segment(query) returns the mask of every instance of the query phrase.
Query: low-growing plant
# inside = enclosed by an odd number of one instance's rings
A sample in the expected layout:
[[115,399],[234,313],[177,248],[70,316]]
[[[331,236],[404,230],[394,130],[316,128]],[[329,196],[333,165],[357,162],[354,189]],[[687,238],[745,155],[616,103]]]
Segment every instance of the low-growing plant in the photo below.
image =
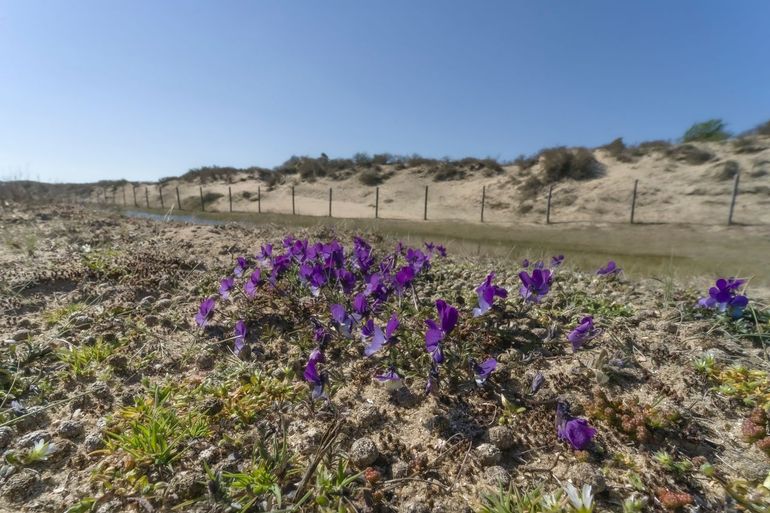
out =
[[57,358],[66,366],[67,372],[76,378],[87,376],[92,376],[98,371],[104,371],[102,364],[111,355],[114,349],[113,345],[106,342],[102,337],[98,337],[92,345],[84,344],[78,346],[74,345],[70,345],[57,351]]
[[695,123],[687,130],[683,136],[684,143],[700,141],[719,141],[727,139],[730,135],[726,130],[726,124],[720,119],[711,119],[706,121]]

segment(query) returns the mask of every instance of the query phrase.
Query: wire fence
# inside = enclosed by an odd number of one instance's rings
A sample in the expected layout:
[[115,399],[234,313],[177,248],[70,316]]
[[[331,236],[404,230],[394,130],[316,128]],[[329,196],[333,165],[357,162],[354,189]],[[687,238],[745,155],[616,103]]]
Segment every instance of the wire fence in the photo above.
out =
[[[426,221],[458,221],[489,223],[537,222],[547,224],[582,222],[646,224],[655,223],[750,225],[770,224],[770,209],[760,207],[761,200],[752,199],[743,212],[738,211],[741,180],[740,172],[734,176],[731,186],[725,185],[723,193],[711,196],[701,202],[680,202],[659,195],[659,184],[644,184],[637,179],[629,183],[627,200],[617,194],[610,198],[598,191],[592,203],[576,206],[577,194],[571,188],[554,185],[515,205],[510,199],[511,187],[482,185],[476,193],[462,183],[440,186],[416,185],[396,192],[375,186],[348,190],[344,186],[323,188],[310,182],[276,188],[256,185],[252,182],[239,182],[235,184],[117,184],[57,191],[32,186],[20,187],[20,182],[0,182],[0,199],[37,201],[56,200],[119,206],[127,208],[173,210],[184,212],[252,213]],[[755,196],[756,190],[747,187],[746,192]]]

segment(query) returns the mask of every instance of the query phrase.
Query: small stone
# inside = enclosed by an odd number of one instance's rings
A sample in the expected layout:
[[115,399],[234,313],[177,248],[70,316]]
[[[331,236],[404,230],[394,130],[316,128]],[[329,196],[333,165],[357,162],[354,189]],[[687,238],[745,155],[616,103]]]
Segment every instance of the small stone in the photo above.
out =
[[489,429],[488,434],[490,442],[500,449],[505,450],[512,448],[514,444],[513,430],[507,426],[494,426]]
[[199,370],[209,370],[213,368],[215,363],[215,359],[214,355],[210,352],[204,352],[198,356],[197,361],[196,359],[196,364]]
[[12,334],[12,339],[15,341],[23,341],[27,340],[31,337],[32,333],[29,329],[21,329]]
[[38,428],[44,427],[48,424],[50,420],[46,411],[42,406],[32,406],[27,409],[25,415],[19,419],[19,421],[15,424],[20,431],[26,431]]
[[11,502],[21,502],[29,499],[41,491],[41,486],[39,474],[31,469],[24,469],[19,472],[11,476],[5,483],[2,488],[2,496]]
[[181,471],[174,475],[170,483],[171,488],[180,500],[189,500],[199,497],[205,493],[205,476],[192,471]]
[[391,472],[392,478],[396,479],[401,478],[407,477],[409,472],[409,465],[402,461],[395,461],[391,466]]
[[367,403],[354,410],[353,417],[359,428],[368,428],[375,424],[381,417],[379,409],[376,405]]
[[165,309],[171,306],[172,304],[172,300],[167,298],[163,299],[159,299],[155,304],[155,308],[158,309]]
[[511,478],[509,473],[502,467],[497,465],[493,465],[484,469],[483,477],[485,482],[496,487],[508,487]]
[[351,448],[349,457],[352,464],[359,468],[364,468],[372,464],[379,456],[379,452],[374,442],[368,438],[360,438],[354,442]]
[[442,415],[433,415],[425,421],[425,427],[432,431],[440,434],[444,433],[448,430],[450,425],[447,417]]
[[82,344],[87,346],[91,346],[95,345],[97,341],[97,337],[93,335],[88,335],[82,339]]
[[487,443],[482,443],[474,450],[482,466],[491,466],[497,464],[501,459],[501,452],[499,448],[494,445]]
[[198,461],[201,463],[205,463],[209,464],[216,459],[218,455],[218,451],[215,446],[211,446],[201,451],[198,456]]
[[152,327],[158,325],[159,321],[158,317],[154,315],[147,315],[144,317],[144,321],[147,326]]
[[98,434],[91,434],[85,437],[84,444],[84,448],[87,453],[90,453],[102,449],[104,446],[104,441],[102,437]]
[[431,512],[424,500],[417,499],[413,499],[403,504],[399,510],[404,513],[428,513]]
[[83,424],[79,421],[75,420],[64,420],[59,426],[57,432],[61,437],[69,439],[73,439],[78,437],[83,434],[84,430]]
[[38,430],[27,433],[19,438],[15,444],[17,448],[23,448],[32,447],[38,440],[42,440],[48,443],[52,438],[50,433],[44,430]]
[[13,439],[14,433],[13,428],[6,426],[4,427],[0,427],[0,450],[4,449],[10,445]]
[[152,296],[145,296],[139,301],[138,306],[142,308],[148,307],[153,303],[155,302],[155,298]]
[[94,381],[88,388],[88,392],[96,399],[100,401],[107,402],[112,401],[112,395],[110,391],[109,387],[106,382],[100,381]]
[[606,483],[603,476],[593,465],[584,462],[573,465],[569,467],[568,479],[580,490],[585,485],[591,486],[594,495],[601,493],[606,489]]

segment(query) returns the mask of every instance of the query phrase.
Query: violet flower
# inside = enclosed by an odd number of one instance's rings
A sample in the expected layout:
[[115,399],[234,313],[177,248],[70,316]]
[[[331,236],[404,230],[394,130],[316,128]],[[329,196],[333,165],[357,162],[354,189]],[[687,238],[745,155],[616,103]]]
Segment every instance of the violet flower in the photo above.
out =
[[259,264],[265,266],[272,262],[272,253],[273,247],[270,243],[261,246],[260,253],[256,257]]
[[476,290],[478,297],[479,306],[473,309],[473,316],[476,317],[483,315],[490,310],[495,297],[506,298],[507,296],[507,292],[504,288],[491,284],[495,276],[494,272],[487,275],[485,280]]
[[244,286],[244,292],[247,297],[251,299],[255,297],[257,289],[261,283],[261,270],[257,267],[251,274],[249,278],[246,282]]
[[413,268],[409,266],[403,266],[396,274],[395,281],[396,289],[400,295],[413,281],[415,276],[415,272]]
[[533,378],[531,385],[531,395],[536,394],[543,384],[545,380],[544,374],[540,371],[538,371]]
[[586,419],[571,417],[569,409],[569,404],[562,401],[557,401],[556,424],[558,438],[568,442],[574,450],[585,450],[590,444],[597,432],[588,422]]
[[336,272],[336,277],[344,294],[348,295],[352,292],[355,287],[356,283],[356,279],[355,275],[346,269],[338,269]]
[[317,364],[324,360],[320,359],[313,359],[311,353],[311,357],[307,363],[303,375],[305,380],[313,387],[311,397],[314,400],[327,397],[324,391],[326,380],[326,376],[318,371]]
[[202,329],[208,323],[213,315],[216,302],[215,296],[211,296],[203,300],[199,307],[199,310],[195,317],[196,322]]
[[439,373],[439,367],[435,362],[431,364],[426,384],[425,391],[426,395],[434,395],[438,393],[440,376]]
[[243,320],[238,320],[235,325],[234,334],[235,332],[234,348],[234,352],[239,356],[243,350],[245,346],[245,339],[248,332],[246,324]]
[[606,276],[615,275],[622,273],[622,269],[618,267],[615,261],[609,260],[607,265],[597,270],[596,275]]
[[248,267],[248,260],[244,257],[240,256],[236,258],[237,263],[234,269],[234,275],[238,277],[242,276],[244,272]]
[[369,270],[374,263],[371,246],[363,239],[359,237],[354,237],[354,245],[353,254],[355,258],[354,265],[360,270],[362,274],[368,274]]
[[746,283],[747,280],[732,278],[727,279],[721,278],[716,281],[715,286],[709,289],[709,296],[702,298],[698,301],[698,305],[704,308],[717,309],[721,312],[727,312],[735,319],[741,318],[744,310],[748,304],[748,298],[744,295],[737,294],[742,285]]
[[336,323],[341,334],[346,338],[351,338],[352,334],[352,328],[356,320],[346,312],[342,304],[333,304],[330,308],[332,318]]
[[568,339],[572,346],[574,352],[579,349],[588,341],[601,334],[601,330],[594,327],[592,316],[585,316],[580,321],[578,326],[568,334]]
[[530,261],[526,258],[522,260],[521,264],[524,269],[528,268],[530,264]]
[[429,319],[425,321],[428,328],[425,335],[426,349],[431,355],[435,363],[441,363],[445,360],[440,344],[443,340],[454,328],[458,319],[458,312],[455,308],[450,306],[444,300],[437,300],[436,305],[438,313],[439,322]]
[[230,291],[234,285],[234,277],[227,277],[222,279],[220,283],[219,289],[219,293],[222,299],[226,299],[230,296]]
[[352,305],[353,311],[351,315],[356,322],[360,322],[362,318],[369,314],[370,310],[368,303],[367,298],[364,294],[360,293],[353,297]]
[[384,384],[385,388],[389,390],[397,390],[402,387],[402,379],[396,371],[395,366],[390,366],[383,374],[375,375],[375,379],[380,383]]
[[366,331],[362,330],[362,334],[365,339],[371,338],[371,341],[364,351],[365,356],[370,356],[377,352],[385,345],[392,345],[396,343],[394,335],[399,325],[399,320],[394,312],[389,320],[384,331],[379,327],[375,325],[371,318],[366,324]]
[[491,373],[497,368],[497,362],[494,358],[490,358],[479,364],[472,361],[472,365],[477,385],[481,386],[484,385]]
[[551,260],[551,266],[552,268],[556,268],[560,266],[563,262],[565,257],[563,256],[565,255],[559,255],[557,256],[553,256]]
[[523,284],[519,290],[521,295],[525,301],[538,303],[549,291],[552,279],[551,271],[547,269],[541,269],[535,268],[531,275],[525,271],[519,272],[519,277]]

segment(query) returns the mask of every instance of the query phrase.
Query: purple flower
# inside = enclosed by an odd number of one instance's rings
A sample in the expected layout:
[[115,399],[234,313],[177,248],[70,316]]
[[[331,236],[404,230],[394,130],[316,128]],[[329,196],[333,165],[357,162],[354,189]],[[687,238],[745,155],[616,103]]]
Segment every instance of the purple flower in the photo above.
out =
[[538,303],[547,294],[550,288],[552,277],[551,270],[534,268],[531,275],[525,271],[519,272],[519,277],[523,284],[520,288],[520,293],[524,300]]
[[322,325],[318,324],[314,329],[313,337],[322,351],[331,340],[331,336],[327,330]]
[[426,395],[436,394],[438,392],[439,382],[439,369],[437,363],[432,363],[431,367],[429,371],[428,378],[426,384],[425,391]]
[[573,351],[576,351],[582,347],[584,343],[594,338],[600,334],[602,330],[594,328],[593,320],[593,316],[586,316],[581,319],[578,326],[568,334],[568,339],[572,345]]
[[425,337],[426,347],[427,351],[431,354],[435,363],[441,363],[445,360],[440,344],[443,340],[453,329],[456,324],[458,317],[458,312],[455,308],[450,306],[444,300],[437,300],[436,305],[439,319],[438,323],[431,319],[424,321],[428,327]]
[[248,262],[246,258],[240,256],[236,258],[237,263],[234,269],[234,275],[238,277],[242,276],[244,272],[248,267]]
[[402,387],[402,378],[398,374],[394,366],[390,366],[383,374],[375,375],[375,379],[379,382],[385,385],[388,390],[396,390]]
[[533,378],[531,386],[531,394],[534,395],[540,388],[544,382],[545,378],[542,372],[538,371]]
[[339,269],[336,273],[336,277],[344,294],[348,295],[352,292],[354,288],[356,283],[356,279],[355,275],[346,269]]
[[355,258],[354,265],[360,270],[362,274],[368,274],[369,270],[374,263],[371,246],[363,239],[359,237],[354,237],[354,245],[353,254]]
[[333,304],[330,308],[332,318],[336,323],[340,332],[346,338],[351,338],[352,334],[352,328],[355,321],[345,310],[345,308],[340,304]]
[[371,338],[371,341],[364,351],[365,356],[370,356],[377,352],[385,345],[393,345],[396,341],[394,335],[399,326],[399,322],[395,312],[389,320],[384,331],[379,327],[375,325],[371,318],[366,324],[365,336],[362,329],[362,334],[366,339]]
[[368,303],[367,298],[364,294],[360,293],[353,297],[352,305],[353,311],[352,316],[355,321],[358,322],[369,313],[370,309]]
[[234,285],[234,277],[227,277],[222,279],[220,283],[219,289],[219,293],[222,299],[228,299],[230,292]]
[[242,320],[238,320],[235,325],[234,334],[235,332],[234,351],[236,354],[240,354],[245,346],[245,339],[248,333],[246,323]]
[[200,327],[204,327],[209,321],[213,315],[216,301],[216,299],[214,295],[203,300],[199,307],[199,310],[195,317],[195,321]]
[[260,265],[266,266],[267,264],[272,262],[272,253],[273,247],[270,243],[261,246],[260,253],[256,256],[257,260]]
[[253,299],[255,297],[257,288],[261,283],[261,270],[257,267],[251,274],[247,282],[245,283],[244,288],[245,295],[249,298]]
[[557,256],[553,256],[551,260],[551,266],[552,268],[556,268],[560,266],[563,262],[565,257],[563,256],[565,255],[559,255]]
[[622,268],[617,267],[616,261],[610,260],[605,267],[600,268],[596,273],[597,275],[606,276],[612,275],[616,275],[622,272]]
[[430,268],[430,260],[429,256],[422,252],[421,250],[413,248],[408,248],[405,257],[410,266],[414,269],[415,273],[419,273]]
[[585,450],[590,444],[597,431],[590,425],[586,419],[571,417],[569,410],[569,404],[562,401],[557,401],[556,424],[558,438],[568,442],[574,450]]
[[472,365],[477,385],[482,386],[486,381],[491,374],[497,367],[497,362],[494,358],[490,358],[479,364],[472,362]]
[[326,379],[324,375],[318,371],[317,364],[323,361],[321,352],[321,358],[314,359],[312,354],[308,361],[304,370],[304,379],[313,387],[311,395],[312,399],[315,400],[326,397],[324,390]]
[[521,264],[524,269],[528,268],[530,264],[530,262],[527,258],[523,259]]
[[485,280],[476,290],[478,297],[479,306],[473,309],[473,316],[476,317],[480,316],[486,313],[491,307],[495,297],[506,298],[507,296],[507,292],[504,288],[491,284],[495,276],[494,272],[487,275]]
[[533,268],[536,269],[540,269],[540,270],[544,269],[545,264],[544,263],[542,260],[538,260],[533,264]]
[[735,319],[740,318],[743,314],[744,310],[748,304],[748,297],[738,294],[738,290],[747,281],[742,279],[737,279],[732,277],[728,279],[721,278],[716,281],[715,286],[709,289],[709,296],[702,298],[698,301],[698,305],[704,308],[716,308],[721,312],[727,312]]
[[399,293],[399,295],[411,284],[415,276],[415,272],[413,268],[409,266],[403,266],[396,274],[395,280],[396,284],[396,289]]

